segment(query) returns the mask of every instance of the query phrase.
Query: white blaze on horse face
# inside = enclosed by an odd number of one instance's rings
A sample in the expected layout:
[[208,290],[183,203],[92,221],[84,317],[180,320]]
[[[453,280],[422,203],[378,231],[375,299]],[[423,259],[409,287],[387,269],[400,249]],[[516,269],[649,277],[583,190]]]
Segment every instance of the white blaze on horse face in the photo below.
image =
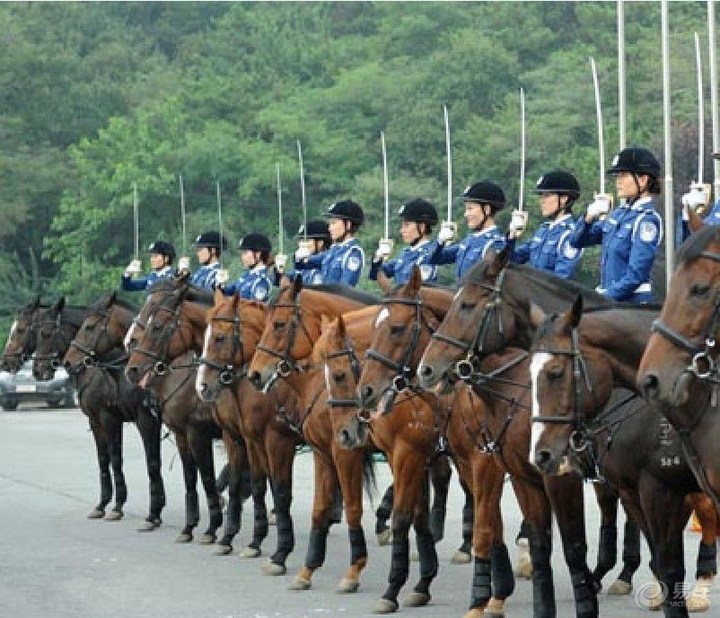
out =
[[330,368],[326,362],[323,365],[325,381],[326,385],[326,389],[329,397],[332,397],[331,384],[331,372]]
[[[202,390],[202,385],[206,383],[205,379],[207,366],[205,363],[201,363],[197,371],[195,384],[198,395],[201,395]],[[202,354],[203,358],[206,357],[212,335],[212,324],[208,324],[205,331],[204,342]]]
[[375,324],[375,329],[378,329],[383,322],[389,317],[389,311],[387,307],[383,307],[378,314]]
[[134,336],[134,331],[136,327],[136,323],[133,321],[127,331],[123,341],[123,344],[126,350],[129,351],[130,342],[131,342]]
[[455,302],[464,290],[464,286],[462,287],[460,287],[456,293],[453,298],[453,302]]
[[530,370],[532,390],[532,413],[530,449],[529,458],[530,463],[534,465],[535,460],[536,448],[544,430],[544,423],[534,421],[542,416],[538,396],[538,381],[539,375],[546,363],[552,359],[552,355],[548,353],[533,353],[530,365]]
[[17,321],[14,321],[11,326],[10,329],[6,343],[5,348],[3,349],[7,350],[8,346],[12,340],[13,336],[14,333],[17,327]]

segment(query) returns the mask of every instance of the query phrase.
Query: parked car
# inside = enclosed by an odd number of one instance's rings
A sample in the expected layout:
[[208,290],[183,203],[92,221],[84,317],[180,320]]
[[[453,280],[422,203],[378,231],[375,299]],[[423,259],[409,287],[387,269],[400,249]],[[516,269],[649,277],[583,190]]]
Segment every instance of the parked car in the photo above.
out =
[[32,374],[32,361],[24,364],[18,373],[14,374],[6,372],[0,372],[0,405],[3,410],[15,410],[21,402],[28,401],[32,402],[45,401],[51,408],[64,407],[75,407],[75,390],[71,383],[67,372],[62,368],[58,368],[53,379],[46,381],[37,381]]

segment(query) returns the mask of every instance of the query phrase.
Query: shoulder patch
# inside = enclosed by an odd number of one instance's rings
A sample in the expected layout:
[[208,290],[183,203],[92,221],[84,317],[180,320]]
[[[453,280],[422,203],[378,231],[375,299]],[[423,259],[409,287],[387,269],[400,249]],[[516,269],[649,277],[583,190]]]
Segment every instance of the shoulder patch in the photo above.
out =
[[654,222],[648,221],[642,221],[639,227],[639,231],[640,239],[645,242],[653,242],[657,238],[658,234],[658,230],[657,226]]
[[354,272],[360,269],[362,264],[361,257],[353,253],[347,258],[346,262],[346,266],[349,271]]
[[572,247],[567,241],[564,245],[562,253],[565,258],[569,259],[573,259],[578,256],[579,249]]
[[433,273],[433,266],[429,264],[421,264],[420,266],[421,280],[425,281],[432,277]]

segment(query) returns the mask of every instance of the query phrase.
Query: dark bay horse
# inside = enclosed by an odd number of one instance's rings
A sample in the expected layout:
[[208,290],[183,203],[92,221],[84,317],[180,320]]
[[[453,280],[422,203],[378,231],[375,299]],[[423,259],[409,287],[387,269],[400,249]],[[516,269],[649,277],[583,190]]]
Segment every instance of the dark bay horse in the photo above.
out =
[[12,373],[17,373],[25,362],[30,359],[32,354],[35,350],[36,340],[36,325],[34,318],[38,309],[49,307],[40,303],[39,296],[20,309],[10,329],[0,363],[0,370]]
[[703,536],[700,545],[697,571],[698,583],[687,603],[695,612],[708,609],[710,586],[717,569],[715,557],[716,549],[717,514],[711,501],[702,493],[686,461],[676,431],[643,400],[636,398],[632,405],[612,406],[598,415],[611,398],[613,386],[636,390],[635,374],[658,309],[651,307],[599,310],[582,315],[582,300],[580,296],[568,312],[547,318],[540,309],[533,309],[533,320],[538,326],[531,352],[531,372],[533,384],[533,422],[531,459],[545,474],[562,474],[575,469],[584,474],[598,472],[614,486],[648,538],[653,558],[650,564],[667,592],[661,601],[666,616],[686,616],[687,610],[682,590],[684,575],[683,532],[693,506],[702,520]]
[[[139,529],[143,531],[153,530],[161,524],[161,512],[165,504],[165,493],[161,473],[160,444],[160,423],[143,401],[142,393],[127,382],[122,376],[123,350],[116,346],[108,348],[77,365],[72,363],[68,372],[77,389],[80,407],[88,419],[96,447],[100,477],[100,501],[87,517],[114,520],[122,518],[127,495],[127,488],[122,467],[122,444],[123,422],[134,421],[143,441],[150,489],[150,511]],[[91,308],[67,306],[63,297],[51,307],[36,312],[37,332],[33,372],[38,379],[50,379],[77,337],[89,316],[103,316],[90,331],[84,330],[85,334],[93,330],[93,340],[101,338],[115,327],[107,315],[107,299],[101,300]],[[105,510],[113,496],[114,481],[115,503],[111,511],[106,514]]]
[[720,458],[718,454],[718,438],[720,431],[718,353],[716,342],[720,336],[720,227],[707,226],[689,237],[678,252],[677,263],[663,307],[649,340],[639,367],[637,377],[638,385],[655,408],[670,421],[680,436],[687,459],[701,487],[720,509]]
[[[464,278],[444,319],[424,353],[417,371],[420,386],[431,389],[445,388],[460,376],[471,383],[484,382],[481,359],[510,345],[526,350],[530,345],[533,328],[529,317],[531,304],[536,303],[549,310],[560,309],[563,302],[568,303],[581,293],[588,307],[606,307],[614,305],[602,296],[577,284],[535,269],[509,263],[509,252],[505,250],[497,254],[490,252]],[[591,604],[597,608],[595,586],[615,562],[615,534],[618,497],[606,486],[599,484],[595,487],[602,513],[601,541],[597,567],[593,575],[594,583],[585,579],[586,561],[586,548],[580,484],[570,490],[556,494],[553,480],[543,480],[553,502],[553,511],[567,523],[567,528],[560,524],[566,559],[573,573],[577,573],[576,601],[588,597],[592,599]],[[639,528],[629,517],[625,527],[624,569],[608,591],[627,595],[631,589],[630,578],[639,565]],[[536,551],[547,565],[550,537],[537,540]],[[587,614],[596,616],[596,608]]]
[[219,438],[223,439],[229,462],[229,501],[224,533],[219,543],[219,554],[232,552],[232,541],[240,530],[242,501],[252,492],[255,516],[252,542],[241,552],[246,558],[260,555],[260,546],[269,531],[265,498],[266,485],[264,477],[257,482],[248,476],[249,461],[245,442],[242,437],[220,425],[217,408],[229,406],[237,414],[234,399],[225,396],[219,404],[203,402],[197,394],[195,386],[205,327],[205,315],[211,303],[212,294],[189,285],[183,276],[176,279],[164,279],[154,285],[125,340],[131,352],[126,371],[130,379],[154,391],[160,403],[162,419],[174,433],[182,460],[186,491],[186,524],[178,541],[192,541],[192,530],[200,521],[196,488],[198,471],[205,491],[209,513],[208,528],[200,539],[205,544],[216,540],[216,530],[224,523],[215,474],[212,440]]

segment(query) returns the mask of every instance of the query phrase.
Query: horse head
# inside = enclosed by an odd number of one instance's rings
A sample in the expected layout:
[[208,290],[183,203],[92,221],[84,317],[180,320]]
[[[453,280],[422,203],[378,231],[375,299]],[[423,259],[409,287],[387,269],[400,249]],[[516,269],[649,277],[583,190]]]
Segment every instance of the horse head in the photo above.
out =
[[41,306],[39,295],[34,300],[20,310],[10,329],[0,364],[0,370],[17,373],[25,362],[29,359],[35,349],[37,333],[35,317],[37,311]]
[[694,393],[699,386],[713,384],[718,378],[718,352],[716,342],[720,333],[720,227],[706,226],[688,239],[678,251],[676,270],[673,275],[659,319],[652,325],[653,332],[648,342],[637,373],[637,385],[652,404],[664,410],[684,407],[692,402]]

